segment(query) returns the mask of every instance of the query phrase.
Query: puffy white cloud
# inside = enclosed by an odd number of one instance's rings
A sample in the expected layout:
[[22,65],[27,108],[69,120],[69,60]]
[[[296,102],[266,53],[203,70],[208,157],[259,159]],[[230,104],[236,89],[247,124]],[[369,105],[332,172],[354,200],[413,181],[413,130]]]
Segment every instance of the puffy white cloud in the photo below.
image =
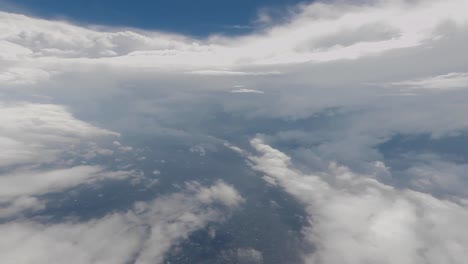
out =
[[[124,171],[107,171],[103,166],[75,166],[68,164],[64,156],[68,155],[72,158],[81,158],[81,151],[85,152],[82,157],[89,159],[98,155],[111,155],[113,151],[99,147],[91,141],[99,137],[114,137],[119,135],[114,132],[99,128],[75,118],[63,106],[50,104],[39,104],[24,102],[11,102],[7,103],[0,103],[0,121],[2,125],[0,129],[0,147],[2,151],[0,155],[0,217],[10,217],[20,213],[25,210],[37,210],[45,208],[46,200],[37,197],[49,193],[60,192],[82,184],[88,184],[105,179],[122,179],[133,176],[134,172]],[[82,143],[86,146],[82,151],[77,147]],[[47,169],[41,168],[45,165],[49,165]]]
[[[383,0],[352,3],[335,2],[304,4],[295,8],[288,20],[242,37],[213,36],[202,40],[154,32],[77,26],[61,21],[48,21],[15,14],[0,13],[0,91],[6,98],[10,95],[30,96],[31,88],[98,120],[104,120],[117,128],[185,136],[205,132],[199,122],[217,118],[211,106],[221,104],[221,111],[244,121],[287,119],[280,127],[269,127],[270,140],[279,140],[301,146],[292,153],[317,166],[316,173],[303,173],[293,166],[288,156],[257,140],[252,145],[263,154],[259,157],[249,156],[255,168],[265,173],[263,178],[271,184],[284,188],[307,206],[313,226],[305,231],[309,240],[318,246],[316,253],[306,259],[312,263],[457,263],[466,258],[467,235],[461,224],[467,220],[465,206],[434,198],[424,192],[463,196],[462,173],[467,166],[444,161],[415,164],[405,172],[413,176],[408,186],[418,191],[400,190],[377,181],[370,175],[361,175],[343,167],[328,166],[329,160],[337,160],[360,172],[363,167],[381,177],[392,177],[392,172],[382,160],[382,155],[375,147],[397,134],[427,134],[439,138],[468,129],[466,96],[463,89],[466,85],[467,0],[444,1],[440,0],[416,1]],[[29,184],[5,190],[0,209],[0,216],[16,215],[24,211],[44,208],[44,202],[35,196],[53,191],[62,191],[77,185],[115,177],[100,166],[68,166],[59,158],[66,150],[91,160],[97,155],[112,155],[113,150],[96,146],[80,153],[73,146],[100,136],[114,136],[118,134],[75,119],[64,106],[31,103],[0,105],[0,166],[20,167],[0,180],[9,185],[24,178]],[[174,239],[185,236],[187,232],[177,231],[201,227],[218,213],[213,211],[191,212],[201,204],[210,204],[215,201],[234,206],[242,200],[233,190],[221,183],[207,188],[191,182],[187,187],[189,201],[175,195],[166,201],[175,211],[159,202],[137,204],[134,210],[83,223],[42,224],[28,221],[12,222],[2,228],[19,230],[11,236],[15,242],[32,233],[52,247],[68,247],[54,255],[59,263],[69,254],[75,255],[78,262],[116,263],[130,255],[142,263],[160,259]],[[148,233],[149,219],[161,219],[178,211],[188,213],[180,216],[180,226],[159,225]],[[118,155],[130,154],[133,148],[114,141],[113,148]],[[222,87],[236,88],[232,92],[255,93],[266,91],[262,96],[231,96]],[[116,244],[117,253],[107,247],[86,248],[97,240]],[[20,243],[32,251],[42,246],[36,241]],[[60,163],[59,169],[43,170],[39,165]],[[44,249],[31,254],[39,259],[50,257]],[[212,123],[208,123],[209,135],[218,136]],[[204,154],[205,147],[193,146],[192,152]],[[14,250],[8,250],[16,264],[21,262]],[[170,204],[170,199],[187,203],[187,207]],[[301,127],[282,128],[302,119]],[[142,242],[139,231],[154,237]],[[240,255],[259,255],[248,249],[240,251]],[[273,18],[263,14],[259,20],[270,23]],[[231,149],[246,156],[242,149],[226,144]],[[222,131],[238,131],[234,121],[231,126]],[[95,232],[110,240],[92,237]],[[76,178],[57,176],[68,172]],[[137,250],[143,245],[156,250]],[[247,126],[250,134],[257,127]],[[34,176],[45,177],[40,183]],[[240,124],[239,135],[246,124]],[[97,232],[108,225],[108,231]],[[74,249],[73,243],[83,245]]]
[[1,185],[0,190],[0,200],[4,198],[17,197],[28,195],[39,195],[51,192],[58,192],[77,185],[92,182],[101,179],[110,178],[119,179],[124,178],[129,176],[130,172],[110,172],[99,166],[78,166],[70,168],[41,171],[33,171],[29,169],[25,171],[18,170],[11,172],[0,174],[0,181]]
[[53,161],[59,154],[68,148],[73,147],[73,144],[78,144],[80,140],[103,136],[118,136],[117,133],[96,127],[75,118],[70,114],[64,106],[49,104],[39,104],[24,102],[17,103],[11,102],[9,103],[0,103],[0,122],[3,124],[0,129],[0,146],[2,149],[0,164],[2,166]]
[[[100,218],[84,222],[69,221],[58,223],[42,223],[29,220],[18,220],[0,224],[0,230],[2,234],[0,241],[0,252],[2,256],[2,262],[7,264],[36,263],[130,263],[162,263],[165,254],[172,246],[188,236],[191,232],[204,227],[210,222],[221,221],[225,218],[226,210],[214,209],[213,205],[220,205],[229,211],[240,205],[242,199],[234,188],[220,181],[209,187],[205,187],[195,182],[187,183],[185,190],[147,202],[137,202],[132,209],[126,212],[120,212],[112,213]],[[218,188],[233,194],[227,198],[225,194],[212,191]]]
[[[36,77],[25,74],[4,77],[7,87],[16,83],[24,83],[37,88],[39,92],[74,104],[74,108],[91,109],[113,94],[116,102],[123,94],[133,97],[116,104],[129,106],[121,126],[141,128],[141,124],[126,125],[139,119],[129,114],[149,113],[175,120],[173,105],[189,105],[195,101],[213,99],[197,91],[212,91],[240,81],[245,85],[265,92],[265,97],[239,100],[227,99],[222,101],[223,109],[229,112],[239,112],[256,117],[305,118],[331,107],[353,107],[389,101],[378,97],[407,94],[390,89],[382,88],[382,84],[403,82],[407,80],[419,80],[425,76],[442,76],[455,72],[467,72],[462,63],[466,60],[463,44],[466,40],[466,17],[462,11],[466,6],[466,1],[393,1],[387,0],[348,4],[340,2],[304,4],[296,8],[287,21],[244,36],[236,37],[214,36],[201,40],[162,33],[114,28],[81,27],[60,21],[47,21],[16,14],[0,13],[0,24],[4,29],[0,38],[8,45],[26,49],[17,53],[17,58],[6,59],[0,63],[6,73],[18,69],[48,72],[52,81],[41,87]],[[148,102],[150,96],[136,98],[150,89],[155,100]]]
[[[206,203],[210,203],[216,200],[218,200],[225,204],[229,206],[234,206],[244,201],[234,189],[228,185],[224,184],[222,181],[218,181],[215,185],[208,188],[203,189],[197,193],[197,198],[201,201]],[[190,189],[198,189],[201,187],[195,183],[187,187]]]
[[41,210],[46,208],[45,202],[35,197],[27,196],[20,196],[18,197],[0,197],[0,218],[4,218],[13,216],[18,215],[25,211],[36,211]]
[[141,242],[140,237],[144,235],[145,230],[132,220],[132,215],[114,214],[103,218],[83,223],[64,223],[49,225],[27,221],[20,221],[2,224],[0,228],[4,235],[0,240],[0,250],[3,256],[1,260],[5,263],[64,263],[127,263],[131,257],[137,250]]
[[435,198],[430,195],[406,189],[397,189],[377,181],[371,176],[355,174],[347,168],[332,164],[327,170],[308,174],[296,169],[287,155],[265,144],[258,138],[250,142],[260,156],[252,155],[248,157],[254,169],[264,173],[268,177],[294,196],[306,206],[311,226],[303,229],[307,239],[314,244],[315,252],[304,257],[306,262],[315,264],[356,263],[463,263],[468,256],[468,234],[463,227],[468,218],[468,208],[461,204]]
[[150,68],[163,70],[172,69],[198,69],[193,73],[215,75],[256,75],[264,73],[235,70],[223,71],[227,67],[235,68],[254,65],[268,65],[307,62],[322,62],[346,59],[355,59],[392,50],[425,45],[444,36],[436,31],[440,25],[449,21],[464,26],[467,21],[464,11],[468,6],[465,0],[442,1],[438,0],[412,2],[389,0],[387,1],[374,1],[359,5],[352,5],[335,2],[331,3],[314,3],[300,6],[292,13],[288,23],[278,24],[264,30],[247,36],[237,37],[213,36],[204,40],[197,40],[181,36],[152,32],[123,30],[108,28],[85,28],[68,24],[60,21],[47,21],[4,12],[0,13],[0,40],[4,48],[0,56],[8,61],[15,61],[25,65],[33,63],[41,68],[63,70],[63,63],[80,63],[91,64],[100,63],[127,67]]
[[[2,186],[0,189],[0,218],[8,218],[20,215],[24,212],[41,210],[46,208],[47,199],[40,197],[45,194],[59,193],[80,185],[90,184],[108,179],[115,180],[121,180],[139,176],[135,172],[129,171],[109,171],[100,166],[77,166],[69,168],[43,170],[19,169],[0,174],[0,182]],[[158,184],[156,179],[153,184]]]

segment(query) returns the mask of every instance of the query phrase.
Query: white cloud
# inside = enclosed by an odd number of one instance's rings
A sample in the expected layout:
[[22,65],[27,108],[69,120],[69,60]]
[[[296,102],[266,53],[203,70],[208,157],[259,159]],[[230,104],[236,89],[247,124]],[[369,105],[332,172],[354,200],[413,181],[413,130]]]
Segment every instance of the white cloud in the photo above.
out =
[[238,260],[242,263],[263,263],[263,256],[261,252],[255,249],[251,248],[241,248],[237,249],[237,256]]
[[127,171],[109,171],[100,166],[77,166],[73,167],[61,169],[37,170],[29,168],[11,170],[0,174],[0,218],[7,217],[11,217],[20,214],[24,211],[32,211],[44,209],[47,202],[45,198],[37,198],[42,195],[50,193],[58,193],[83,184],[90,184],[107,179],[120,180],[136,176],[135,172]]
[[50,73],[44,70],[39,69],[25,68],[10,68],[0,73],[0,84],[27,85],[31,85],[40,82],[48,80],[50,77]]
[[44,209],[46,208],[45,202],[35,197],[27,196],[22,196],[14,198],[9,197],[5,199],[0,196],[0,205],[1,203],[0,212],[0,218],[5,218],[13,216],[18,215],[25,211],[36,211]]
[[[219,204],[230,210],[234,209],[243,201],[236,190],[222,182],[218,182],[210,187],[204,187],[197,183],[187,183],[185,191],[158,198],[149,202],[137,202],[132,210],[126,212],[112,213],[101,218],[83,222],[66,221],[68,222],[46,224],[27,220],[20,220],[0,224],[0,253],[4,264],[41,263],[108,263],[162,263],[165,254],[171,246],[186,238],[191,232],[204,227],[210,222],[221,221],[225,218],[225,211],[213,208],[213,204]],[[232,194],[228,199],[225,194],[213,190],[221,189]]]
[[429,89],[436,90],[453,89],[468,88],[468,73],[458,73],[452,72],[454,73],[450,73],[422,79],[410,80],[398,82],[391,83],[390,85],[399,87],[410,90],[415,89]]
[[[286,118],[289,125],[302,118],[313,125],[297,131],[274,131],[271,137],[301,145],[293,154],[307,156],[307,162],[327,167],[330,160],[337,160],[357,170],[365,166],[376,174],[392,177],[376,146],[396,134],[429,134],[433,137],[442,137],[468,129],[466,97],[462,90],[466,85],[467,0],[446,0],[412,1],[385,0],[350,4],[339,2],[303,4],[292,13],[288,21],[242,37],[213,36],[202,40],[160,33],[109,28],[86,28],[59,21],[48,21],[15,14],[0,13],[0,83],[5,96],[27,93],[27,87],[108,122],[114,127],[141,132],[161,130],[168,134],[191,134],[190,125],[212,118],[210,105],[219,103],[223,112],[241,118]],[[313,225],[306,233],[310,241],[319,246],[317,253],[307,259],[315,264],[352,263],[425,263],[457,263],[466,258],[466,234],[461,223],[467,220],[465,207],[420,193],[438,191],[460,196],[464,192],[461,177],[466,166],[443,162],[412,166],[407,172],[414,177],[409,186],[421,192],[396,189],[378,182],[369,175],[361,175],[336,166],[316,174],[302,173],[289,162],[291,158],[255,140],[253,145],[264,154],[260,157],[250,157],[267,182],[285,189],[307,205]],[[97,137],[114,137],[118,134],[75,119],[63,105],[20,103],[4,104],[0,104],[0,166],[16,168],[0,180],[9,185],[23,178],[28,184],[5,189],[0,204],[0,216],[9,216],[44,208],[44,201],[34,196],[52,191],[60,191],[80,184],[113,177],[100,166],[66,166],[60,156],[65,152],[92,160],[97,155],[113,155],[112,150],[95,146],[82,153],[74,147]],[[113,227],[103,233],[120,250],[113,259],[111,249],[97,247],[104,255],[87,248],[77,253],[73,247],[62,250],[75,255],[77,262],[90,262],[94,259],[116,263],[140,246],[139,227],[130,231],[124,228],[139,210],[148,210],[148,204],[141,204],[127,215],[119,214],[87,223],[65,222],[63,226],[25,222],[17,223],[16,229],[25,228],[25,234],[35,233],[52,247],[62,245],[55,236],[56,229],[72,230],[66,236],[81,241],[108,223],[124,230],[118,236],[128,235],[129,245],[113,236]],[[229,205],[238,203],[238,196],[221,184],[204,188],[193,182],[187,188],[200,190],[190,197],[200,203],[222,202]],[[214,98],[212,91],[220,87],[233,87],[233,92],[265,93],[261,96],[227,96]],[[391,97],[385,84],[412,91],[413,97]],[[115,141],[113,145],[118,155],[133,154],[133,148]],[[181,222],[200,227],[204,222],[188,212]],[[160,258],[163,251],[141,253],[141,261]],[[156,238],[147,247],[167,247],[167,243]],[[76,178],[58,177],[59,172],[81,172]],[[207,152],[203,146],[194,146],[192,152],[202,155]],[[176,124],[176,129],[151,123],[160,121],[165,124]],[[245,151],[226,143],[232,150],[245,155]],[[45,164],[58,166],[50,170],[37,168]],[[33,242],[23,244],[33,250],[38,245]],[[45,259],[46,250],[41,250],[36,257]],[[83,237],[75,234],[73,230],[85,230]],[[271,22],[272,17],[262,15],[261,20]],[[45,182],[39,182],[34,176],[44,176]],[[156,228],[155,235],[167,233]],[[175,206],[178,210],[193,209]],[[438,90],[437,96],[428,90]]]
[[[459,25],[465,25],[467,21],[464,11],[468,6],[467,2],[463,0],[443,1],[437,0],[412,2],[389,0],[387,1],[373,1],[357,6],[335,2],[326,4],[322,3],[303,4],[292,13],[288,23],[272,26],[264,31],[241,37],[229,37],[215,36],[202,40],[197,40],[186,37],[162,33],[113,29],[101,29],[85,28],[58,21],[47,21],[4,12],[0,13],[0,42],[3,48],[0,57],[6,59],[9,65],[13,62],[22,64],[23,68],[42,69],[48,72],[52,69],[62,72],[67,70],[63,65],[81,64],[90,65],[98,63],[124,67],[149,68],[163,70],[179,70],[206,75],[254,75],[277,74],[277,72],[263,72],[238,70],[239,68],[257,65],[267,65],[310,62],[323,62],[347,59],[355,59],[399,49],[426,45],[443,37],[437,31],[439,26],[450,21]],[[222,69],[229,67],[235,69],[227,71]]]
[[259,139],[254,139],[251,143],[260,156],[250,155],[249,159],[253,164],[253,168],[266,174],[306,206],[311,226],[303,229],[307,239],[314,244],[315,252],[304,257],[307,263],[321,264],[356,263],[434,263],[463,263],[468,257],[468,232],[464,231],[464,224],[468,219],[468,210],[465,206],[448,201],[437,199],[430,195],[405,189],[397,189],[379,182],[371,177],[353,173],[347,168],[331,164],[328,170],[307,174],[296,169],[287,155],[265,144]]
[[117,133],[96,127],[75,118],[62,106],[50,104],[38,104],[22,102],[20,103],[0,103],[0,122],[3,124],[0,129],[0,146],[2,150],[0,162],[0,166],[15,165],[31,163],[51,162],[61,153],[72,147],[76,144],[80,143],[80,140],[103,136],[118,136]]
[[[9,102],[11,103],[0,103],[0,121],[2,125],[0,129],[0,147],[2,151],[0,155],[0,170],[0,217],[10,217],[27,210],[39,210],[44,208],[47,201],[37,197],[49,193],[60,192],[82,184],[88,184],[105,179],[124,179],[132,176],[134,172],[126,171],[109,171],[101,166],[74,166],[67,161],[64,155],[68,155],[72,159],[91,159],[99,155],[104,156],[112,155],[114,151],[100,147],[90,140],[100,137],[114,137],[120,134],[97,127],[77,119],[70,114],[65,107],[59,105]],[[82,149],[77,147],[82,143]],[[47,166],[47,169],[40,167]]]
[[408,185],[414,189],[459,201],[468,198],[468,180],[466,177],[466,172],[468,168],[468,164],[458,164],[433,155],[420,155],[420,157],[415,157],[420,160],[413,161],[411,166],[403,172],[408,178]]
[[259,90],[249,89],[235,89],[237,90],[232,90],[229,92],[234,93],[252,93],[263,94],[264,92]]
[[120,179],[125,178],[132,174],[128,172],[110,172],[99,166],[78,166],[70,168],[41,171],[32,171],[29,169],[23,172],[20,170],[4,174],[0,174],[0,200],[6,198],[35,195],[62,191],[66,189],[80,184],[89,183],[94,181],[108,178],[115,179]]
[[0,239],[0,250],[2,253],[2,261],[7,264],[20,263],[76,263],[127,263],[131,255],[135,253],[140,245],[141,241],[140,237],[144,235],[144,228],[140,227],[132,219],[132,215],[118,214],[113,214],[100,219],[82,223],[64,223],[48,225],[27,221],[22,221],[7,223],[0,225],[0,229],[4,235]]
[[199,145],[194,146],[190,147],[189,151],[192,153],[196,153],[201,156],[206,156],[206,150],[203,146]]
[[278,75],[282,74],[282,73],[278,71],[262,72],[248,72],[238,71],[218,70],[199,70],[195,71],[187,72],[190,74],[202,75],[221,76],[225,75],[228,76],[257,76],[274,75]]
[[244,200],[233,188],[219,180],[216,184],[208,188],[200,189],[200,184],[194,183],[187,187],[191,190],[195,189],[195,190],[199,189],[200,190],[197,195],[197,199],[205,203],[211,203],[217,200],[228,206],[235,206],[240,203],[244,201]]

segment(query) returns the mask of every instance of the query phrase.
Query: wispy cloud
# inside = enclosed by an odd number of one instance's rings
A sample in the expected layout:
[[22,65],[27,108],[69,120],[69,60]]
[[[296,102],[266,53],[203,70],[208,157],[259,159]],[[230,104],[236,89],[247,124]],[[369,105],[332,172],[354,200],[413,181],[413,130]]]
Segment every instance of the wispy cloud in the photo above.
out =
[[415,89],[443,90],[450,89],[461,89],[468,88],[468,73],[458,73],[452,72],[454,73],[450,73],[421,79],[405,80],[407,81],[395,82],[388,85],[392,86],[401,87],[402,89],[406,89],[410,90]]
[[243,88],[245,89],[238,89],[229,91],[232,93],[251,93],[262,94],[265,92],[258,90],[251,89],[247,89]]
[[278,75],[282,74],[282,73],[278,71],[258,72],[252,72],[238,71],[218,70],[200,70],[196,71],[187,72],[190,74],[202,75],[217,76],[259,76],[274,75]]

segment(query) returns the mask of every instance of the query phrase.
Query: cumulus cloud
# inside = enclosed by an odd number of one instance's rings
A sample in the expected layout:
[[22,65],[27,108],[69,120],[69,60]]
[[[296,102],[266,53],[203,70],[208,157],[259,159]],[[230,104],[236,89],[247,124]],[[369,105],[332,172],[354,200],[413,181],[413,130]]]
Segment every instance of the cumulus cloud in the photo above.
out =
[[24,170],[18,170],[0,174],[0,218],[12,216],[24,210],[39,210],[45,208],[46,201],[35,197],[43,194],[60,192],[75,186],[82,184],[89,184],[99,180],[110,179],[124,179],[132,176],[132,173],[127,171],[117,171],[111,172],[100,166],[77,166],[71,168],[40,171],[36,171],[28,169]]
[[[265,132],[268,144],[257,139],[251,142],[260,157],[227,143],[227,147],[248,157],[255,169],[264,173],[263,179],[273,186],[285,189],[305,205],[310,215],[311,228],[303,228],[308,240],[316,246],[316,252],[305,259],[311,263],[459,263],[466,258],[467,235],[462,225],[467,219],[467,210],[460,200],[466,195],[463,175],[467,165],[441,159],[411,164],[403,173],[410,176],[402,190],[379,181],[395,176],[377,147],[396,135],[430,135],[433,139],[464,133],[468,130],[466,95],[467,77],[467,0],[410,1],[386,0],[355,3],[332,2],[297,5],[286,20],[275,24],[273,16],[262,14],[259,19],[269,26],[245,36],[213,36],[201,39],[163,33],[112,28],[83,27],[60,21],[49,21],[0,11],[0,99],[5,102],[0,104],[0,184],[0,197],[0,217],[21,215],[25,210],[40,210],[46,207],[41,195],[107,179],[130,178],[131,172],[113,172],[100,165],[81,165],[80,161],[90,162],[96,157],[134,154],[136,148],[113,140],[117,133],[80,120],[71,114],[71,110],[120,132],[129,131],[143,134],[216,139],[249,138],[251,133]],[[30,263],[29,256],[58,263],[74,260],[78,263],[138,263],[159,262],[172,243],[220,216],[219,212],[205,207],[217,202],[233,208],[243,200],[230,186],[219,182],[212,186],[204,187],[198,183],[188,183],[182,194],[170,195],[153,203],[137,203],[132,210],[85,222],[41,223],[30,220],[9,221],[0,227],[6,235],[0,243],[0,247],[12,263]],[[229,252],[233,256],[261,262],[261,253],[249,247]],[[203,156],[207,153],[205,144],[193,145],[194,139],[184,149]],[[32,91],[56,103],[30,103]],[[88,145],[102,137],[111,138],[112,146]],[[262,96],[233,96],[221,87],[232,87],[231,93],[262,93]],[[284,153],[273,148],[271,143],[282,143]],[[141,177],[136,177],[131,183],[143,182]],[[344,166],[328,165],[335,160]],[[28,249],[32,255],[18,253]],[[154,178],[148,185],[159,184]],[[58,250],[49,253],[44,247]],[[19,97],[23,102],[11,101]],[[129,164],[118,164],[123,169]]]
[[0,218],[5,218],[13,216],[18,215],[26,211],[38,211],[46,208],[45,202],[35,197],[29,196],[22,196],[18,197],[14,197],[13,199],[10,197],[0,197]]
[[0,176],[0,183],[2,183],[0,189],[0,197],[16,197],[26,195],[38,195],[50,192],[56,192],[83,183],[95,181],[96,179],[111,178],[123,178],[128,176],[128,172],[108,172],[104,171],[104,168],[97,166],[78,166],[70,168],[58,170],[33,172],[29,170],[23,173],[19,170],[12,173],[4,174]]
[[99,128],[74,118],[67,110],[64,106],[49,104],[39,104],[24,102],[0,103],[0,121],[3,125],[0,129],[0,146],[3,150],[0,156],[0,165],[4,166],[31,163],[38,163],[51,161],[55,159],[59,153],[70,147],[74,144],[78,144],[80,140],[103,136],[118,136],[118,133]]
[[[236,68],[254,65],[267,65],[308,62],[322,62],[346,59],[355,59],[397,49],[420,46],[443,37],[436,32],[440,25],[449,21],[461,25],[467,22],[464,12],[468,5],[465,0],[446,1],[434,0],[421,2],[389,1],[373,1],[358,8],[352,5],[340,3],[314,3],[300,6],[292,13],[288,23],[278,24],[258,33],[240,37],[213,36],[204,40],[197,40],[186,37],[162,33],[126,30],[85,28],[68,24],[60,21],[47,21],[4,12],[0,13],[0,38],[3,48],[0,56],[10,62],[18,62],[25,65],[33,63],[41,69],[64,69],[60,65],[71,63],[82,63],[89,64],[102,63],[116,66],[161,69],[183,69],[197,68],[193,73],[207,75],[260,75],[278,73],[235,70],[229,71],[221,70],[227,67]],[[28,80],[16,80],[23,83]],[[209,66],[213,70],[205,70]]]
[[437,199],[430,195],[406,189],[397,189],[380,182],[371,177],[354,173],[348,168],[332,163],[327,170],[308,174],[295,168],[290,157],[279,151],[263,143],[259,138],[251,140],[251,145],[260,155],[249,155],[252,166],[290,193],[306,206],[311,226],[303,229],[306,237],[314,246],[315,252],[304,257],[306,262],[315,264],[352,263],[463,263],[467,257],[468,233],[463,231],[464,224],[468,219],[468,209],[463,205],[444,200]]
[[[22,102],[0,103],[0,121],[3,125],[0,129],[0,146],[2,150],[0,157],[0,217],[9,217],[27,210],[39,210],[45,208],[46,201],[38,197],[48,193],[54,193],[63,191],[81,184],[89,184],[100,180],[109,179],[121,180],[132,176],[134,172],[126,171],[109,171],[102,166],[97,165],[91,166],[68,164],[63,156],[67,155],[71,158],[80,158],[90,159],[98,155],[112,155],[113,151],[98,147],[92,140],[101,137],[114,137],[120,134],[97,127],[77,119],[70,114],[65,107],[59,105]],[[87,141],[89,143],[81,150],[77,147]]]
[[[186,187],[183,191],[158,198],[148,202],[137,202],[130,211],[112,213],[100,218],[84,222],[69,221],[58,223],[44,223],[27,220],[12,221],[0,224],[0,228],[2,235],[0,239],[0,249],[3,263],[80,263],[162,263],[166,252],[175,244],[188,236],[191,232],[204,227],[209,223],[223,220],[226,213],[240,205],[242,199],[234,188],[220,181],[211,186],[205,187],[196,182],[186,183]],[[215,209],[214,205],[220,205],[224,208]]]
[[[373,103],[376,97],[394,93],[393,89],[379,89],[383,84],[403,82],[409,80],[419,80],[425,76],[442,76],[456,72],[466,72],[462,65],[465,59],[463,45],[466,41],[466,18],[463,11],[467,1],[460,0],[447,2],[437,0],[412,2],[388,0],[351,4],[337,2],[304,4],[291,13],[287,23],[279,23],[249,35],[236,37],[214,36],[201,40],[170,34],[114,28],[86,28],[59,21],[47,21],[16,14],[0,13],[0,23],[4,29],[1,37],[11,51],[4,53],[11,57],[1,62],[4,72],[30,69],[45,71],[54,82],[40,87],[42,79],[22,74],[3,78],[8,86],[18,86],[12,83],[28,83],[47,95],[60,97],[63,101],[76,103],[73,107],[87,110],[100,104],[111,94],[128,94],[127,82],[134,88],[133,98],[115,103],[128,106],[125,124],[139,119],[129,114],[153,113],[175,119],[173,105],[189,105],[206,94],[197,94],[201,89],[210,91],[225,87],[226,83],[251,85],[271,95],[242,101],[230,98],[221,102],[225,111],[245,113],[250,116],[293,118],[305,118],[330,107],[345,107]],[[151,93],[157,99],[148,103],[148,98],[135,98],[149,90],[152,85]],[[116,56],[99,55],[113,50]],[[440,63],[442,54],[449,63]],[[79,89],[80,95],[70,99]],[[125,127],[141,127],[141,123]],[[65,86],[69,95],[62,94]],[[60,53],[71,50],[72,55]],[[364,86],[372,82],[375,86]],[[94,89],[98,83],[101,89]]]

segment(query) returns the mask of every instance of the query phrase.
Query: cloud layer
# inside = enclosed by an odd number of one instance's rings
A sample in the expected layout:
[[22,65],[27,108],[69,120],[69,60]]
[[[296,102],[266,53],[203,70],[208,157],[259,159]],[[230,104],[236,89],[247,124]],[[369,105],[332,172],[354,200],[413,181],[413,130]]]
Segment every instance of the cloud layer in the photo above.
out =
[[209,223],[223,220],[226,211],[210,208],[215,205],[221,205],[228,209],[235,209],[243,200],[233,188],[220,181],[211,186],[205,187],[196,182],[187,182],[184,191],[176,193],[147,202],[137,202],[132,209],[126,212],[118,212],[85,222],[77,222],[73,221],[54,224],[47,224],[26,220],[22,220],[0,224],[0,230],[3,234],[0,240],[0,250],[4,263],[77,263],[138,263],[142,264],[153,263],[162,263],[165,253],[176,243],[187,236],[192,232],[203,227]]
[[[441,1],[376,0],[347,3],[340,1],[305,3],[291,8],[287,17],[279,22],[262,12],[259,18],[266,26],[248,35],[235,37],[215,35],[202,39],[173,34],[130,29],[74,25],[64,21],[51,21],[0,11],[0,219],[0,252],[4,263],[161,263],[168,251],[196,230],[224,220],[245,201],[236,189],[250,187],[250,183],[226,184],[222,179],[209,182],[200,174],[196,181],[176,182],[161,196],[132,201],[131,206],[88,219],[55,219],[46,211],[53,195],[79,192],[78,188],[108,181],[144,187],[143,191],[162,183],[165,176],[176,179],[180,175],[167,175],[163,165],[166,157],[143,156],[154,139],[164,147],[168,137],[178,143],[160,151],[170,157],[175,152],[192,152],[187,164],[217,168],[224,164],[216,148],[222,143],[244,156],[253,169],[264,174],[265,185],[288,192],[306,208],[308,225],[302,227],[305,238],[316,250],[304,254],[304,262],[318,264],[353,263],[461,263],[468,258],[468,234],[463,226],[468,219],[467,203],[466,154],[447,155],[437,148],[418,149],[416,144],[403,143],[408,149],[390,159],[381,147],[395,138],[425,137],[431,147],[436,140],[463,138],[468,129],[467,80],[468,4],[466,0]],[[225,256],[251,263],[263,263],[269,256],[249,245],[223,251]],[[146,141],[144,150],[124,142],[130,137]],[[217,156],[213,165],[208,162],[210,155]],[[157,163],[161,168],[146,168],[151,163]]]
[[381,183],[370,176],[355,174],[347,168],[332,163],[327,171],[307,174],[295,168],[290,158],[283,153],[265,144],[259,139],[255,139],[250,142],[259,155],[252,155],[248,157],[255,169],[265,174],[265,178],[268,182],[283,188],[302,202],[308,211],[311,227],[303,230],[316,249],[314,253],[304,258],[307,263],[381,263],[463,263],[467,257],[468,234],[463,227],[468,218],[468,210],[466,206],[435,198],[429,195],[406,189],[398,189]]
[[61,69],[63,65],[101,63],[107,65],[165,70],[169,69],[178,70],[197,69],[196,73],[202,74],[257,75],[266,73],[260,73],[226,70],[222,68],[240,68],[251,65],[271,65],[306,62],[322,62],[349,59],[354,59],[399,49],[426,45],[445,37],[438,29],[445,23],[464,25],[467,21],[463,11],[468,7],[464,0],[446,1],[431,0],[422,2],[390,1],[376,1],[366,5],[349,5],[341,3],[316,3],[298,6],[292,13],[288,23],[276,25],[263,31],[248,36],[236,37],[213,36],[204,40],[197,40],[182,36],[150,32],[140,32],[128,30],[85,28],[58,21],[49,21],[31,18],[21,15],[0,13],[0,24],[2,53],[0,57],[8,66],[0,78],[3,82],[25,84],[42,80]]

